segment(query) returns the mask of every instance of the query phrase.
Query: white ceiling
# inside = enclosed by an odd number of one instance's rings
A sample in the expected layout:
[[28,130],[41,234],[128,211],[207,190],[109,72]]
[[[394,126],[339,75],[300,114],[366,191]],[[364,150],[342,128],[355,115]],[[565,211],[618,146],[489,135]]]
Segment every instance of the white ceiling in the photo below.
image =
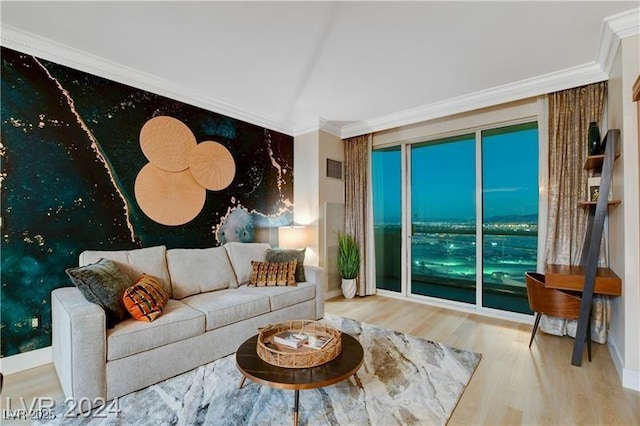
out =
[[[455,112],[489,103],[512,100],[508,96],[536,95],[538,81],[566,86],[573,83],[571,76],[580,76],[575,84],[601,80],[606,73],[598,59],[605,34],[604,18],[638,7],[636,2],[315,2],[1,2],[2,44],[41,57],[290,134],[298,134],[318,128],[319,121],[342,136],[436,116],[443,111]],[[637,11],[630,16],[637,21]]]

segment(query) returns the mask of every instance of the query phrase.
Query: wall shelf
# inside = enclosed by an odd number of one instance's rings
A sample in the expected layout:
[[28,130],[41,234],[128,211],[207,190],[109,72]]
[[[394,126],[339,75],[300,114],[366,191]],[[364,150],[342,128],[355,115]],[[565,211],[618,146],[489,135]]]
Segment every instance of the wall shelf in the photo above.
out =
[[[597,205],[597,201],[583,201],[578,203],[578,205],[584,207],[595,206]],[[623,201],[619,200],[611,200],[607,202],[608,206],[615,206],[619,205]]]
[[[587,157],[585,161],[584,168],[585,169],[589,170],[596,169],[601,169],[604,159],[604,154],[600,155],[592,155]],[[620,155],[621,154],[617,154],[616,153],[615,158],[616,160]]]

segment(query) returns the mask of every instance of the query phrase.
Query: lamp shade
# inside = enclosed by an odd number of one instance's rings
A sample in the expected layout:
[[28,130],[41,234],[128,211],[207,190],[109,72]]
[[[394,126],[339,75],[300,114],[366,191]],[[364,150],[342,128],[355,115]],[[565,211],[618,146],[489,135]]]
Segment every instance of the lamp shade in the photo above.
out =
[[297,249],[306,247],[307,243],[306,232],[306,226],[288,226],[284,227],[278,227],[278,239],[280,248],[289,249]]

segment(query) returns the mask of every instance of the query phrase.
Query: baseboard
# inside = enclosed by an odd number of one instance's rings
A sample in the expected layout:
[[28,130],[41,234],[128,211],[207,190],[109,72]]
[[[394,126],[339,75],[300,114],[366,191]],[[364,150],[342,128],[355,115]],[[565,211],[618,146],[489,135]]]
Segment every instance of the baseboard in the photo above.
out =
[[52,347],[48,346],[43,348],[11,356],[0,358],[0,371],[5,375],[13,374],[19,372],[54,362],[52,361]]
[[640,391],[640,371],[637,371],[625,368],[624,365],[621,354],[612,339],[608,339],[607,344],[612,360],[619,376],[623,387],[637,391]]
[[518,313],[505,311],[477,306],[461,302],[451,301],[432,297],[417,295],[406,296],[393,291],[378,289],[376,294],[386,297],[442,308],[468,313],[474,314],[486,317],[526,324],[533,324],[535,316]]
[[610,337],[607,340],[607,346],[613,362],[617,372],[620,378],[622,379],[623,375],[624,366],[621,355],[619,352],[617,347],[613,341]]
[[623,369],[622,382],[623,387],[640,392],[640,371],[631,370],[627,368]]
[[331,299],[342,295],[342,291],[340,289],[337,289],[329,291],[325,294],[325,300]]

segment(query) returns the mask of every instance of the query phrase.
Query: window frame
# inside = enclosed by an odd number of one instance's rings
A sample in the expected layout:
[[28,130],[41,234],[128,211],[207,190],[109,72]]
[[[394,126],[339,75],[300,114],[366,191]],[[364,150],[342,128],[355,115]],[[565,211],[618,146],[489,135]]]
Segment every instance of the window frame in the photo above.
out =
[[[411,191],[410,182],[411,170],[410,149],[413,144],[433,142],[475,133],[476,137],[476,221],[476,241],[482,241],[482,147],[481,140],[483,131],[504,127],[528,123],[536,121],[538,128],[538,182],[539,186],[538,215],[537,271],[543,271],[546,246],[548,175],[548,143],[547,98],[542,96],[444,118],[408,125],[374,134],[372,147],[378,149],[401,145],[402,201],[403,199],[401,265],[403,273],[400,293],[379,289],[378,293],[386,296],[405,298],[429,304],[501,318],[531,323],[531,315],[499,310],[482,306],[482,273],[476,274],[476,305],[411,294],[410,289],[411,272],[410,268],[411,250],[408,237],[411,224]],[[482,244],[476,244],[476,269],[482,272]],[[375,244],[372,238],[371,245]]]

